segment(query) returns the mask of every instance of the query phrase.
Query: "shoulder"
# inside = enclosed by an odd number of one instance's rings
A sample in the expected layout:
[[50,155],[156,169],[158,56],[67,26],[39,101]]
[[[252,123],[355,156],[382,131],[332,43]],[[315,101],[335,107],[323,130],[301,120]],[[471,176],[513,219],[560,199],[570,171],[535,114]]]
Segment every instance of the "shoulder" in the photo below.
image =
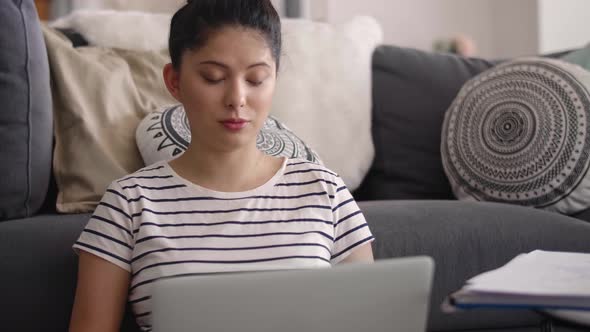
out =
[[292,158],[294,159],[288,159],[285,168],[285,175],[298,174],[307,174],[311,176],[325,179],[329,179],[334,180],[340,177],[337,173],[323,165],[304,159]]
[[323,165],[303,159],[288,159],[284,171],[284,178],[285,182],[310,184],[314,183],[328,185],[331,187],[337,188],[343,185],[342,180],[337,173]]
[[168,199],[175,198],[182,194],[187,186],[175,177],[175,173],[168,167],[166,162],[159,162],[145,167],[111,182],[107,188],[101,200],[102,205],[109,204],[127,211],[134,211],[146,207],[153,207],[155,201],[162,199]]
[[309,173],[315,176],[328,177],[334,178],[339,177],[337,173],[328,168],[321,164],[309,161],[305,159],[300,159],[294,158],[287,160],[285,168],[285,174],[292,174]]
[[173,177],[173,175],[166,163],[167,162],[158,162],[151,165],[142,168],[134,172],[117,179],[112,182],[121,185],[128,184],[128,183],[147,182],[142,180],[164,179]]
[[[176,183],[174,174],[168,166],[166,162],[162,161],[142,168],[130,174],[124,176],[111,182],[108,189],[117,190],[123,192],[133,191],[136,192],[146,190],[154,190],[160,188],[168,188]],[[184,185],[178,185],[175,187],[180,187]]]
[[152,178],[156,176],[171,175],[165,162],[161,161],[163,162],[158,162],[148,166],[146,166],[132,173],[126,175],[114,181],[115,182],[119,183],[135,179],[139,179]]

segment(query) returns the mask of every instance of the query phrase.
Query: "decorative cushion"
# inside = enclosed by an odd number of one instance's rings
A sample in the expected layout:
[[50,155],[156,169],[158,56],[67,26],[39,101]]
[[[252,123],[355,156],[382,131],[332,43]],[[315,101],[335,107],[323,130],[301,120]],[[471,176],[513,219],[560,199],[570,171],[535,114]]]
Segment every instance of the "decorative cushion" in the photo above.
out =
[[42,205],[47,193],[51,170],[51,160],[53,125],[49,71],[46,50],[33,0],[7,0],[0,5],[0,21],[2,25],[0,32],[0,100],[2,104],[0,114],[0,171],[2,178],[0,189],[0,220],[26,217],[35,214]]
[[[191,133],[189,123],[182,105],[175,105],[149,114],[141,121],[136,131],[136,143],[146,166],[162,160],[170,160],[182,154],[187,149],[191,139]],[[321,163],[316,153],[310,148],[278,120],[274,116],[269,116],[266,121],[257,138],[257,147],[262,151],[273,156],[285,156],[291,158],[297,158],[306,159],[312,162]]]
[[282,61],[271,113],[279,118],[319,153],[327,167],[337,172],[351,191],[358,187],[370,168],[375,154],[371,133],[371,60],[374,49],[382,40],[382,31],[377,21],[369,17],[357,17],[342,24],[331,24],[299,20],[283,20],[284,57]]
[[[145,51],[162,50],[167,49],[167,45],[171,15],[166,13],[148,13],[136,11],[96,10],[83,10],[77,10],[50,23],[51,27],[57,29],[70,29],[82,35],[90,45],[130,50]],[[158,1],[163,4],[168,1]],[[141,6],[141,1],[136,3]]]
[[491,62],[480,59],[457,56],[449,54],[426,52],[418,50],[387,45],[377,47],[373,55],[373,73],[372,82],[373,96],[372,131],[376,154],[374,162],[368,175],[355,193],[355,197],[360,200],[404,199],[454,199],[453,194],[443,169],[440,153],[440,144],[441,130],[445,112],[465,82],[480,73],[494,66]]
[[187,3],[187,0],[142,0],[138,1],[120,0],[69,0],[73,8],[105,9],[109,9],[131,11],[154,12],[173,12],[183,4]]
[[[369,17],[358,17],[341,24],[333,24],[292,19],[282,19],[283,47],[283,56],[271,113],[280,119],[318,152],[327,166],[340,174],[351,191],[357,188],[369,169],[374,156],[374,150],[371,133],[371,59],[374,48],[382,41],[382,31],[376,20]],[[124,47],[138,50],[159,49],[167,45],[167,34],[161,33],[169,30],[169,19],[163,14],[136,13],[108,11],[75,12],[55,23],[54,27],[75,29],[94,45]]]
[[466,83],[445,115],[441,149],[444,167],[457,198],[467,200],[503,202],[541,208],[566,214],[571,214],[590,207],[590,177],[588,173],[590,162],[590,73],[579,67],[557,60],[537,58],[525,58],[501,65],[483,73]]
[[57,211],[67,213],[91,212],[95,208],[110,182],[144,166],[135,142],[135,129],[145,115],[175,101],[166,90],[162,77],[162,67],[170,61],[166,51],[139,51],[93,47],[74,48],[72,44],[65,36],[50,28],[44,27],[43,31],[46,43],[53,82],[52,88],[55,117],[54,173],[59,191],[57,199]]

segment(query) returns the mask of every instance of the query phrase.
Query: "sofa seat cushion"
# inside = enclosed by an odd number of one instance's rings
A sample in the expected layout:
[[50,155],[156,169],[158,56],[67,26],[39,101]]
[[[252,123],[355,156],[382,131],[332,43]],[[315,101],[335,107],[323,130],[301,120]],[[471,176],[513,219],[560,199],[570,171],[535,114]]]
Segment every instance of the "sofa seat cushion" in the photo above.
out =
[[590,73],[581,68],[559,60],[536,58],[524,58],[500,65],[483,73],[466,83],[447,112],[443,129],[441,150],[444,166],[456,196],[460,199],[469,200],[504,202],[545,209],[566,214],[574,214],[590,207],[590,105]]
[[66,331],[73,302],[76,280],[77,259],[72,249],[72,245],[82,231],[90,216],[86,215],[70,215],[66,216],[50,215],[40,215],[31,218],[11,220],[0,224],[0,271],[0,283],[4,286],[0,302],[3,313],[0,317],[0,326],[6,331],[40,331],[45,330]]
[[[0,223],[0,283],[3,291],[0,297],[0,308],[3,312],[0,316],[0,326],[3,331],[21,331],[25,332],[44,331],[67,331],[75,293],[77,270],[77,257],[72,247],[90,218],[90,214],[73,214],[69,215],[47,214],[29,218],[12,220]],[[121,331],[138,331],[133,317],[127,311]]]
[[475,310],[449,314],[442,312],[440,306],[447,295],[460,289],[468,279],[486,271],[501,267],[517,255],[538,249],[552,251],[566,251],[590,253],[590,223],[547,211],[502,203],[430,200],[358,202],[374,235],[373,251],[376,259],[421,255],[433,256],[436,271],[433,283],[428,331],[468,331],[487,328],[491,330],[519,326],[539,326],[546,318],[531,311],[509,310]]
[[30,216],[36,213],[43,203],[47,192],[51,169],[52,131],[53,126],[49,70],[46,50],[33,0],[18,1],[14,0],[6,0],[0,7],[0,21],[2,25],[0,32],[0,101],[2,105],[0,112],[0,173],[2,177],[0,188],[0,221],[8,219]]

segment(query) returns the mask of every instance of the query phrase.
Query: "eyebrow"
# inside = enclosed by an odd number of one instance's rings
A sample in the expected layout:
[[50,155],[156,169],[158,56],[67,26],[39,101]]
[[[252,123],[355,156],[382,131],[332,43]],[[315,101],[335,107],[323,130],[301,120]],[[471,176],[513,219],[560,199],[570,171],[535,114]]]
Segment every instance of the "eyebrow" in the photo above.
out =
[[[213,65],[225,68],[225,69],[229,69],[229,66],[225,64],[216,61],[210,60],[206,61],[203,61],[198,64],[203,65],[203,64],[208,65]],[[259,66],[265,66],[269,68],[271,67],[268,63],[264,62],[257,62],[259,63],[255,63],[247,67],[247,69],[248,69]]]

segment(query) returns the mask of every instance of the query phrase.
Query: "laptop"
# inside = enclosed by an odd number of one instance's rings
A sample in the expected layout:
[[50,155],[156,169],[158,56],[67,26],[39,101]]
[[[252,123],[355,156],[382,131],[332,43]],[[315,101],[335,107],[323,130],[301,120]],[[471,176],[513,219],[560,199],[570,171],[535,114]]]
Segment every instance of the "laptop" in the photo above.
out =
[[414,257],[380,260],[372,264],[343,264],[331,268],[235,273],[178,277],[159,280],[154,286],[152,315],[154,332],[235,332],[378,332],[386,331],[407,332],[425,332],[434,264],[429,256]]

